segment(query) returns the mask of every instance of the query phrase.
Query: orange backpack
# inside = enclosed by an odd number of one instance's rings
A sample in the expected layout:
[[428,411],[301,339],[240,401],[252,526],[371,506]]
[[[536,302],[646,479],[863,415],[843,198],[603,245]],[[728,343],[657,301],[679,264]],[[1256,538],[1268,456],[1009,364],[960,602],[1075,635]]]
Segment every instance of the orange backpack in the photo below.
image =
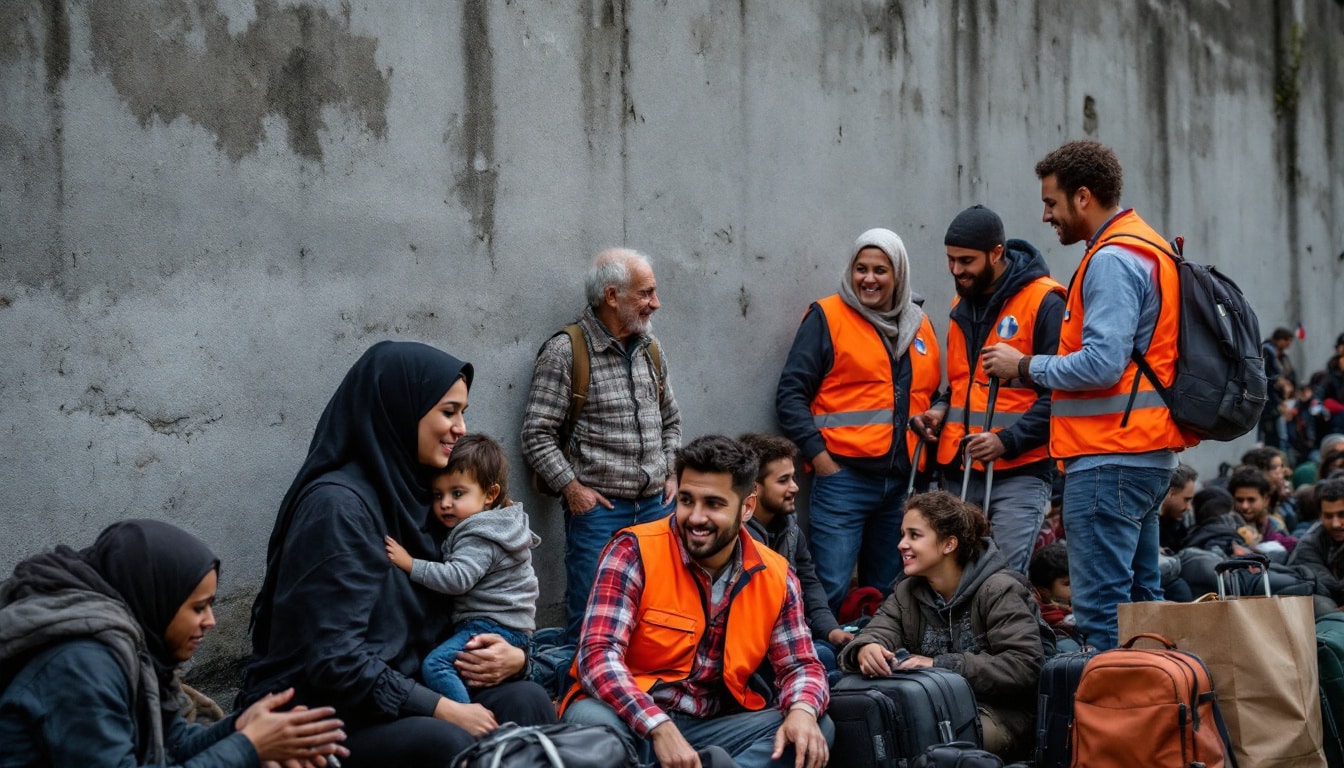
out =
[[[1082,674],[1074,702],[1071,768],[1190,768],[1197,765],[1209,768],[1237,768],[1208,670],[1196,655],[1179,650],[1170,640],[1155,634],[1138,634],[1119,648],[1097,654],[1089,661]],[[1141,637],[1161,642],[1165,649],[1140,649],[1131,647]]]

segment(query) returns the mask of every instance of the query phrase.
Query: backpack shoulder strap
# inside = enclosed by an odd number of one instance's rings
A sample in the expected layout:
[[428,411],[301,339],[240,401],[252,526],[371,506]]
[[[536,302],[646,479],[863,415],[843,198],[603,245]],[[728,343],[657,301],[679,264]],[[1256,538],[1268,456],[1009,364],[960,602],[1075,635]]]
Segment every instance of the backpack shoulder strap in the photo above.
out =
[[563,333],[569,336],[572,351],[570,407],[558,431],[561,447],[567,444],[586,401],[591,377],[590,362],[586,334],[578,323],[566,325],[557,335]]
[[[1123,239],[1128,239],[1142,242],[1171,259],[1178,264],[1184,261],[1182,252],[1183,239],[1179,238],[1170,245],[1157,242],[1141,236],[1129,233],[1115,233],[1104,239],[1098,247]],[[1136,349],[1132,349],[1130,357],[1139,369],[1141,374],[1150,381],[1168,409],[1173,408],[1169,388],[1162,384],[1155,372],[1146,360],[1145,356]],[[1137,376],[1120,426],[1126,426],[1138,389],[1138,381]],[[1159,303],[1162,299],[1160,282],[1158,288]]]
[[658,400],[661,405],[665,387],[665,374],[660,347],[656,339],[651,339],[647,347],[647,352],[652,363],[658,384]]

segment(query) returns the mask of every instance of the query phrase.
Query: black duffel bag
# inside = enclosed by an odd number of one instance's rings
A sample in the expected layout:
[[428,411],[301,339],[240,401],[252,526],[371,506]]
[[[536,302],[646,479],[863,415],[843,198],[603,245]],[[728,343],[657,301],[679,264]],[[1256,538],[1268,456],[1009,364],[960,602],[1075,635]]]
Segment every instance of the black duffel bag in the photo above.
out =
[[632,747],[609,726],[562,723],[542,726],[522,726],[509,722],[502,725],[453,758],[449,765],[453,768],[638,768],[638,763]]

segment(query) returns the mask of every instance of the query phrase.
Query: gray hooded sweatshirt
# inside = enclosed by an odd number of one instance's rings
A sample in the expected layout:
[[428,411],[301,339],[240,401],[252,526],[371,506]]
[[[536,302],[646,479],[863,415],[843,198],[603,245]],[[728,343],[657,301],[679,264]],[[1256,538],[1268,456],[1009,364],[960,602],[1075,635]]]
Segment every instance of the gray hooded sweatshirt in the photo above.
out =
[[414,559],[410,575],[413,582],[443,593],[455,596],[453,622],[458,623],[475,618],[490,619],[507,628],[529,632],[535,630],[535,608],[539,593],[538,582],[531,563],[531,549],[539,545],[541,539],[529,529],[527,517],[520,502],[509,506],[482,511],[458,523],[450,532],[442,547],[443,563]]

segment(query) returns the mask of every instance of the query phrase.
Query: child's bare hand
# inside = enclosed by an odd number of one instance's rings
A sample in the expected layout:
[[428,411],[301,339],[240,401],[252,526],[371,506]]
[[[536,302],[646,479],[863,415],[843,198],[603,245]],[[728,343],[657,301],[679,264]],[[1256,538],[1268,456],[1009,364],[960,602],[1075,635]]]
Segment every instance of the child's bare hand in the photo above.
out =
[[495,729],[498,725],[492,712],[482,705],[473,703],[469,704],[458,703],[445,697],[439,700],[434,713],[434,717],[451,722],[468,731],[471,735],[478,737]]
[[404,572],[409,573],[412,567],[412,558],[406,550],[397,542],[389,536],[385,538],[385,546],[389,559],[393,564]]

